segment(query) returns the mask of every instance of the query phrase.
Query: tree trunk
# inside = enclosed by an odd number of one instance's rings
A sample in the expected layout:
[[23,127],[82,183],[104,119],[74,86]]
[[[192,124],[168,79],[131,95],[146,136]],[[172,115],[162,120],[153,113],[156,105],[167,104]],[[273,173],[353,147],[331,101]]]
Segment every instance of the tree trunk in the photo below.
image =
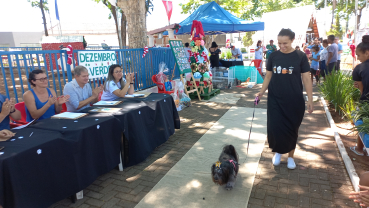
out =
[[111,9],[110,9],[114,19],[115,23],[116,31],[119,45],[120,50],[122,48],[121,43],[119,36],[119,30],[117,17],[116,8],[115,6],[111,5]]
[[126,37],[127,29],[126,31],[127,25],[127,19],[125,14],[122,10],[121,26],[121,32],[122,46],[124,46],[122,47],[127,46],[126,41]]
[[48,36],[48,33],[46,20],[43,6],[43,0],[40,0],[40,8],[42,13],[42,17],[44,26],[45,36]]
[[128,30],[128,37],[129,47],[132,48],[144,48],[147,43],[145,20],[146,11],[145,0],[118,0],[117,4],[123,11],[127,18]]

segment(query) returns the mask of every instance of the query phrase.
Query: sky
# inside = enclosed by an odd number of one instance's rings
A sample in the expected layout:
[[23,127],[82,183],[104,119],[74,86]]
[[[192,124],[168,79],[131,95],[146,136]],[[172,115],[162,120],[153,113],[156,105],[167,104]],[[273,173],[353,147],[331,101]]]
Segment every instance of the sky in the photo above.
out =
[[[31,7],[31,3],[26,0],[7,0],[9,1],[0,0],[0,19],[2,20],[0,24],[0,32],[42,32],[43,30],[42,17],[40,9]],[[114,21],[108,19],[110,10],[101,3],[96,3],[95,0],[58,0],[57,3],[62,28],[64,24],[101,23],[110,23],[114,24]],[[162,0],[153,0],[154,10],[147,18],[147,27],[148,31],[168,25],[168,20]],[[181,8],[178,4],[187,0],[173,0],[173,10],[171,20],[171,24],[175,23],[179,23],[190,15],[181,14]],[[53,25],[56,25],[57,21],[55,15],[55,0],[49,0],[49,5],[50,15],[46,14],[48,27],[50,27],[50,19]]]

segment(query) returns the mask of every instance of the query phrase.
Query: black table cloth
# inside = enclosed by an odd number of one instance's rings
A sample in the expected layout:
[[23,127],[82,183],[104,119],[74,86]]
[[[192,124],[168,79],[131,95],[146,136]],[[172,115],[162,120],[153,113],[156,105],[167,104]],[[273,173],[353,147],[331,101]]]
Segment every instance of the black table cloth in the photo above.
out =
[[78,184],[81,191],[95,181],[97,177],[110,171],[120,163],[120,154],[121,134],[119,122],[116,118],[105,114],[106,115],[89,115],[76,120],[68,119],[45,119],[37,122],[36,124],[32,125],[32,128],[42,129],[59,132],[63,135],[63,139],[69,144],[73,151],[74,161],[72,161],[76,167]]
[[[122,111],[111,114],[120,121],[121,128],[124,133],[124,136],[127,142],[128,147],[124,152],[125,156],[123,161],[124,167],[135,165],[145,160],[151,153],[154,149],[167,141],[169,137],[174,133],[175,129],[180,129],[180,120],[173,98],[169,95],[156,93],[152,93],[148,97],[142,98],[122,98],[116,99],[124,102],[115,106],[104,106],[107,107],[122,108]],[[83,112],[87,112],[96,107],[92,107],[83,110]],[[107,114],[105,113],[95,113],[98,114]]]
[[51,131],[29,128],[18,130],[12,130],[17,133],[12,139],[5,142],[0,142],[0,146],[6,147],[0,152],[0,203],[4,208],[11,207],[46,207],[79,191],[78,180],[76,173],[76,165],[72,162],[74,157],[73,150],[63,137],[61,133]]
[[[39,121],[29,127],[19,130],[13,130],[18,133],[12,140],[0,142],[0,146],[6,146],[0,152],[0,203],[4,208],[11,207],[45,207],[74,194],[84,189],[92,183],[97,177],[110,171],[120,163],[119,155],[122,144],[122,131],[124,135],[126,147],[124,165],[126,167],[137,164],[145,160],[155,148],[164,143],[174,133],[175,128],[180,129],[180,120],[173,99],[170,95],[154,93],[145,98],[119,98],[124,102],[114,107],[123,108],[119,113],[92,113],[76,120],[66,119],[47,119]],[[86,112],[95,107],[83,110]]]
[[222,65],[223,66],[227,68],[234,66],[242,65],[242,66],[244,65],[243,61],[230,61],[220,60],[220,62]]

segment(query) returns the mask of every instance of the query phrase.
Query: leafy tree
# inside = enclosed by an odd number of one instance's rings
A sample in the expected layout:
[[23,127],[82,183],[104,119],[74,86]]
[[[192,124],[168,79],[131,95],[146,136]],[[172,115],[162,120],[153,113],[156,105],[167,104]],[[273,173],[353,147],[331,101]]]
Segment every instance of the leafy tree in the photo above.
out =
[[342,37],[344,33],[341,26],[340,21],[340,16],[338,15],[336,15],[335,21],[335,25],[333,25],[331,29],[327,32],[327,35],[333,35],[337,37]]
[[[355,14],[355,0],[338,0],[340,1],[334,0],[327,0],[327,6],[333,5],[336,2],[335,8],[333,14],[334,15],[339,15],[340,20],[346,20],[346,30],[348,27],[348,23],[350,14]],[[367,0],[358,0],[358,6],[359,14],[361,15],[357,15],[357,22],[359,25],[361,16],[362,10],[366,7],[367,1]],[[315,4],[317,9],[325,8],[324,7],[325,0],[313,0]],[[332,22],[332,29],[333,27],[333,21]],[[332,20],[333,20],[333,16],[332,15]]]
[[[311,0],[286,0],[282,1],[274,0],[216,0],[215,2],[217,3],[226,10],[230,12],[243,19],[253,19],[256,17],[261,17],[263,13],[271,12],[291,8],[312,4],[314,2]],[[195,11],[199,7],[204,4],[211,2],[213,0],[190,0],[184,4],[179,4],[182,8],[182,14],[189,14]]]
[[253,43],[252,37],[255,33],[255,31],[251,31],[253,32],[246,32],[246,34],[243,38],[242,41],[244,46],[247,47],[251,46]]
[[[111,13],[109,15],[108,19],[111,19],[113,15],[114,22],[115,20],[116,30],[117,36],[119,44],[120,48],[121,48],[124,46],[126,46],[126,29],[127,24],[126,17],[122,10],[120,8],[113,5],[108,1],[106,0],[93,0],[97,3],[99,3],[101,2],[109,9]],[[122,14],[121,23],[120,33],[122,41],[121,43],[119,40],[120,40],[119,37],[118,16],[118,12]]]
[[45,12],[43,11],[49,11],[48,4],[47,0],[33,1],[28,0],[28,2],[31,2],[31,6],[35,8],[40,8],[41,10],[42,16],[44,27],[45,36],[48,36],[47,24],[46,21]]

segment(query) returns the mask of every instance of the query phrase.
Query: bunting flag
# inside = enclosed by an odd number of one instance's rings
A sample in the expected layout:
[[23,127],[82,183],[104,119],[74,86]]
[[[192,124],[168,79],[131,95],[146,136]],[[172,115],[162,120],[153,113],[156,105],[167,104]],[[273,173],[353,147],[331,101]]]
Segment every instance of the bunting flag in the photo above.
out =
[[163,0],[163,3],[165,7],[168,18],[169,23],[170,21],[170,20],[173,8],[172,5],[172,1],[165,1]]
[[59,16],[57,2],[57,0],[55,0],[55,9],[56,15],[56,19],[60,21]]

